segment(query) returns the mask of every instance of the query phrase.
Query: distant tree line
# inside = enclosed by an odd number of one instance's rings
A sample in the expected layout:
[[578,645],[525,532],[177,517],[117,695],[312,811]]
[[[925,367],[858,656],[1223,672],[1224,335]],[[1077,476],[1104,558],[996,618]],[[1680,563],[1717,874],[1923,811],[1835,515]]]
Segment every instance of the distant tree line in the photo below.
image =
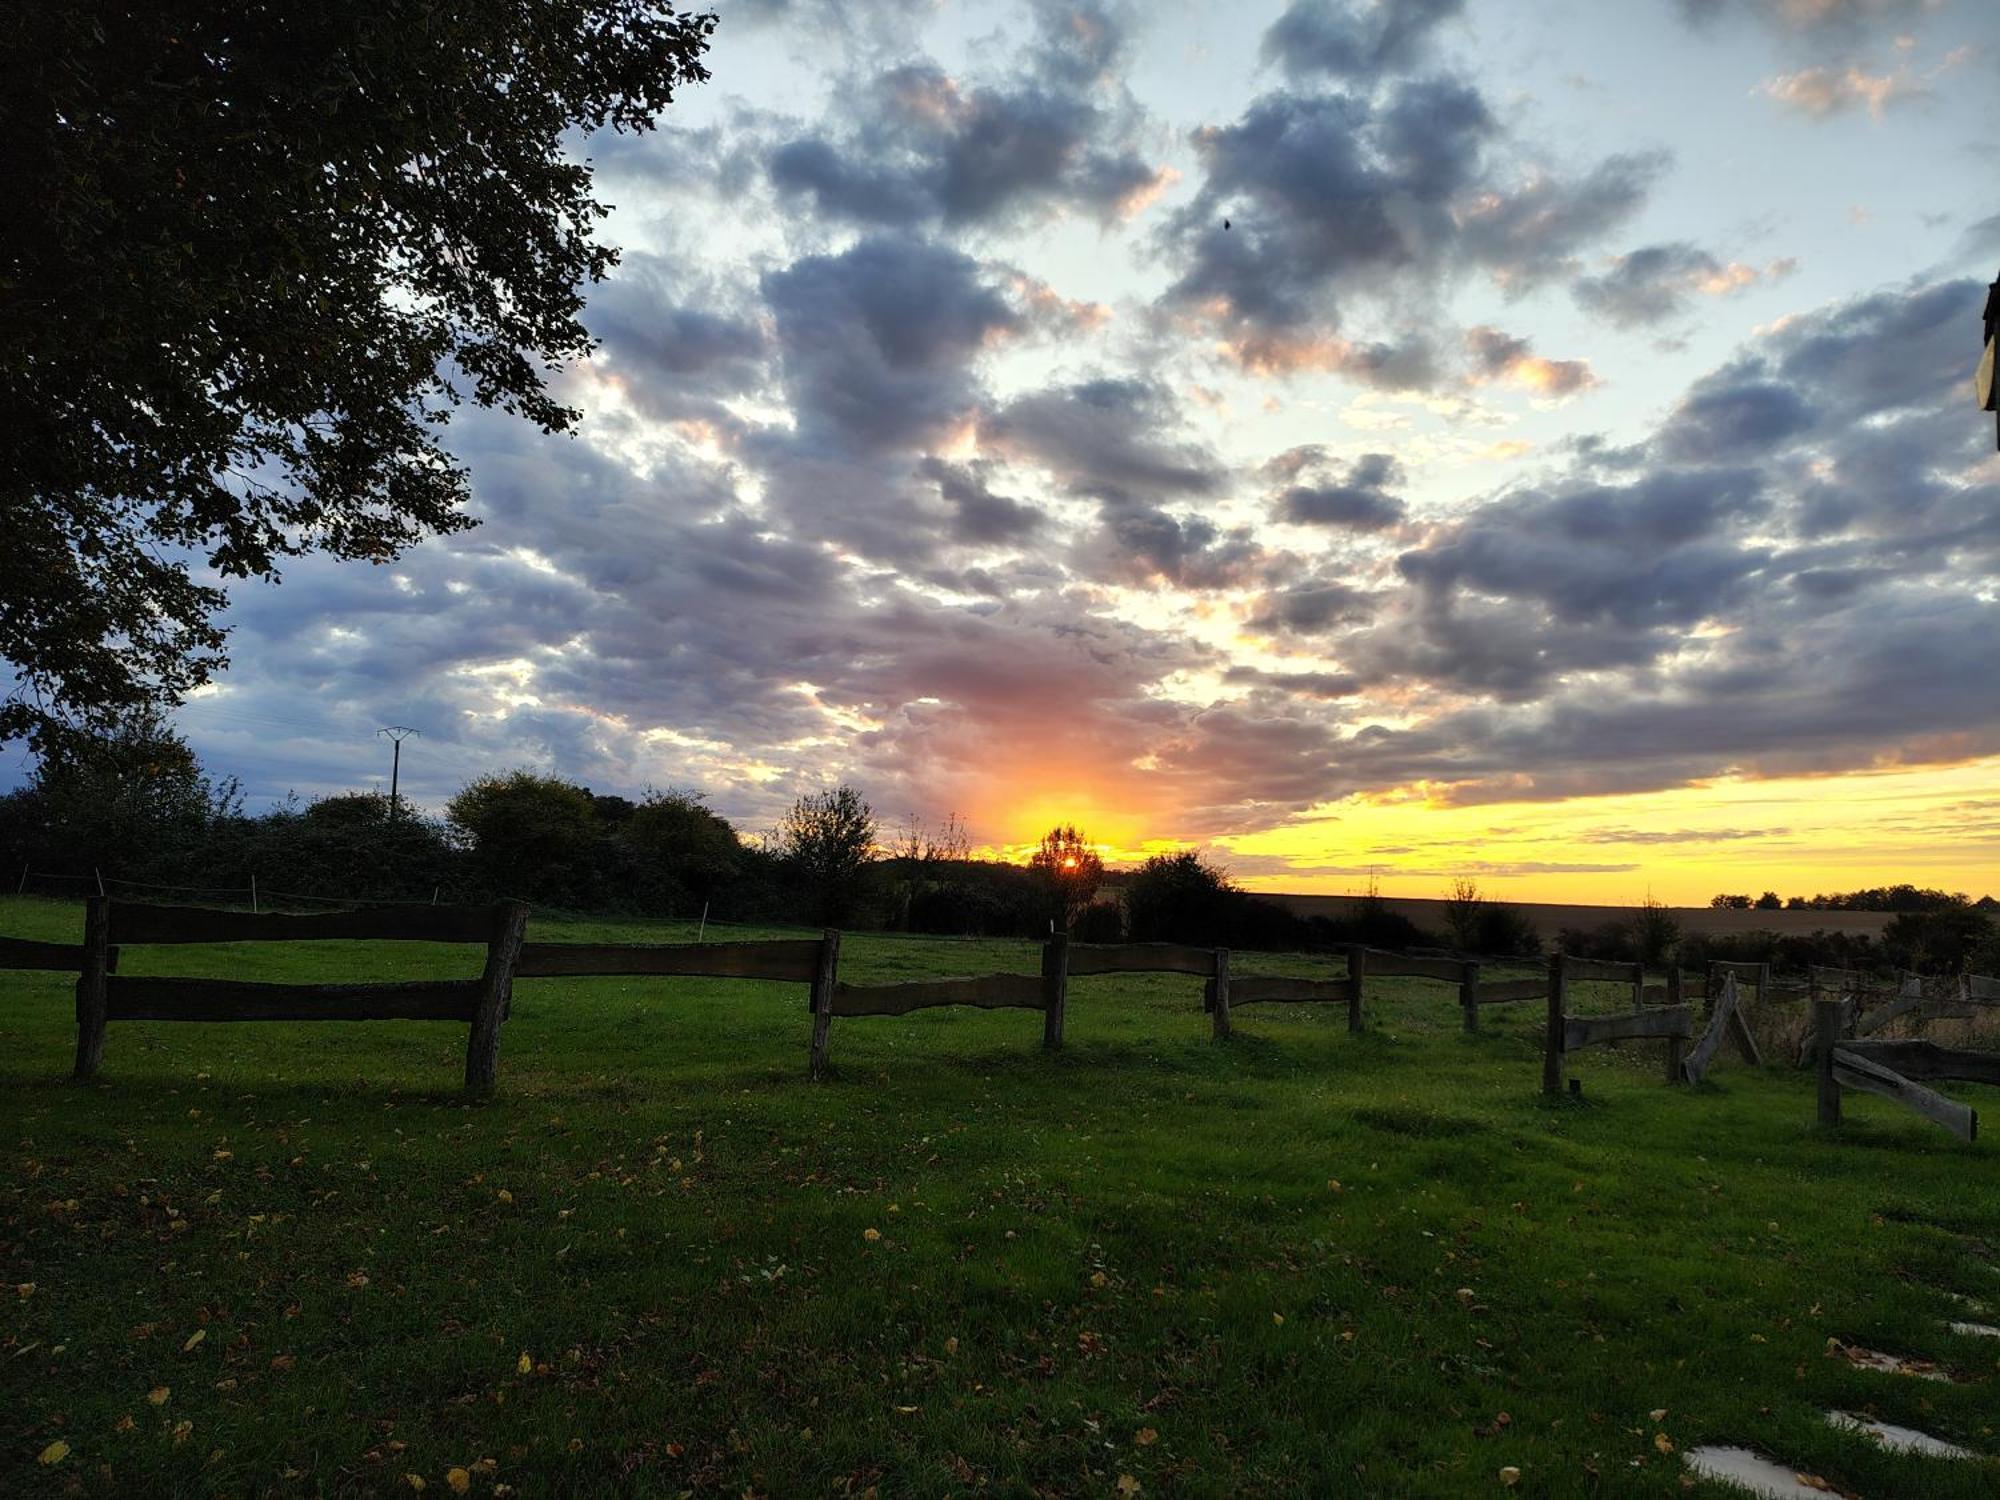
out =
[[[505,895],[571,911],[891,929],[945,935],[1037,937],[1061,929],[1081,941],[1169,941],[1247,949],[1314,950],[1355,943],[1390,949],[1430,948],[1491,957],[1539,955],[1543,946],[1527,916],[1461,878],[1442,904],[1444,931],[1427,931],[1383,901],[1374,882],[1343,914],[1306,916],[1240,888],[1214,859],[1192,850],[1156,855],[1129,871],[1109,872],[1085,832],[1068,823],[1049,830],[1025,864],[973,859],[966,830],[955,818],[885,832],[864,796],[844,785],[801,795],[767,835],[746,837],[689,789],[650,790],[637,799],[599,793],[559,776],[522,768],[469,781],[434,819],[394,807],[376,791],[288,801],[260,814],[245,813],[239,785],[207,773],[185,741],[156,715],[141,711],[102,736],[67,736],[43,749],[29,784],[0,799],[0,857],[6,868],[91,886],[94,880],[243,891],[252,875],[269,895],[345,900],[483,900]],[[1879,941],[1840,933],[1683,935],[1670,911],[1654,902],[1592,928],[1563,931],[1557,945],[1581,956],[1697,966],[1711,958],[1946,970],[2000,971],[1993,904],[1898,886],[1839,899],[1893,901],[1895,914]]]
[[1781,899],[1775,891],[1767,891],[1753,900],[1748,894],[1717,894],[1708,903],[1713,909],[1804,910],[1878,912],[1893,913],[1946,911],[1970,905],[1992,912],[2000,908],[2000,903],[1990,894],[1973,901],[1968,895],[1905,884],[1868,888],[1846,893],[1820,894],[1809,897],[1795,896]]

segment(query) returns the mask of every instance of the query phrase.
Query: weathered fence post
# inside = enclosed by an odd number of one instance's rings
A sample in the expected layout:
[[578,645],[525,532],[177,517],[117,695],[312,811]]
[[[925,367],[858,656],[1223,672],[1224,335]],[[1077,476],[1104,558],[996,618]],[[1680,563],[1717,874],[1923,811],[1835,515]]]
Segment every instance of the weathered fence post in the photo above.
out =
[[1229,1002],[1229,949],[1217,948],[1214,952],[1214,974],[1212,980],[1212,1036],[1218,1039],[1228,1037],[1231,1033]]
[[1477,1008],[1480,967],[1477,962],[1467,961],[1462,966],[1460,986],[1460,1000],[1463,1030],[1470,1035],[1479,1032],[1478,1012]]
[[1065,932],[1050,935],[1042,949],[1042,971],[1045,1017],[1044,1048],[1051,1051],[1058,1050],[1062,1047],[1065,1018],[1069,938]]
[[[1685,1039],[1669,1035],[1665,1042],[1665,1058],[1666,1080],[1670,1085],[1683,1082],[1683,1064],[1685,1056]],[[1681,971],[1677,965],[1668,970],[1667,983],[1667,1003],[1669,1008],[1684,1005],[1684,989]]]
[[104,896],[86,898],[82,966],[76,986],[75,1001],[78,1037],[73,1076],[79,1082],[96,1078],[100,1068],[106,1028],[106,977],[109,966],[109,902]]
[[1355,943],[1348,948],[1348,976],[1351,989],[1348,1006],[1348,1029],[1351,1034],[1363,1031],[1363,995],[1367,966],[1366,947]]
[[501,902],[496,909],[494,930],[490,938],[471,1025],[466,1056],[465,1090],[474,1094],[488,1094],[495,1086],[501,1026],[510,1011],[513,974],[522,946],[529,909],[525,902]]
[[1563,1053],[1565,998],[1564,955],[1559,949],[1549,958],[1547,1009],[1544,1048],[1542,1092],[1549,1095],[1560,1095],[1563,1087]]
[[817,968],[811,983],[810,1000],[813,1018],[808,1075],[815,1081],[823,1078],[826,1068],[828,1037],[832,1015],[832,1005],[837,979],[840,932],[829,928],[823,932]]
[[1815,1028],[1815,1055],[1817,1070],[1817,1091],[1818,1123],[1824,1126],[1838,1125],[1841,1120],[1840,1086],[1834,1075],[1833,1066],[1835,1048],[1840,1038],[1844,1006],[1840,1000],[1815,999],[1813,1003]]
[[1754,992],[1755,1004],[1760,1016],[1765,1013],[1764,1008],[1768,998],[1768,989],[1771,979],[1772,967],[1769,962],[1761,962],[1758,967]]

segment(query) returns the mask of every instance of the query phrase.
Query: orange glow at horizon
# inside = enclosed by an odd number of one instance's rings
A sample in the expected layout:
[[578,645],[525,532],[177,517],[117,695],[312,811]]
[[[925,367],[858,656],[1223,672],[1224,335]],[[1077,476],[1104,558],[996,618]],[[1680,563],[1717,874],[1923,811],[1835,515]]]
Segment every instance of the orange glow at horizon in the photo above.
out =
[[[1374,877],[1385,896],[1438,897],[1456,876],[1471,875],[1497,900],[1630,906],[1650,895],[1671,905],[1699,906],[1718,893],[1805,895],[1902,882],[2000,897],[2000,756],[1950,766],[1875,770],[1832,776],[1729,779],[1661,792],[1452,806],[1409,788],[1339,802],[1262,830],[1210,837],[1174,836],[1172,813],[1114,801],[1109,786],[1008,798],[994,786],[996,812],[974,825],[1004,837],[977,849],[976,856],[1024,863],[1048,828],[1072,822],[1109,867],[1134,866],[1150,855],[1200,846],[1250,891],[1334,894],[1358,892]],[[1135,773],[1122,784],[1143,796],[1145,776]]]

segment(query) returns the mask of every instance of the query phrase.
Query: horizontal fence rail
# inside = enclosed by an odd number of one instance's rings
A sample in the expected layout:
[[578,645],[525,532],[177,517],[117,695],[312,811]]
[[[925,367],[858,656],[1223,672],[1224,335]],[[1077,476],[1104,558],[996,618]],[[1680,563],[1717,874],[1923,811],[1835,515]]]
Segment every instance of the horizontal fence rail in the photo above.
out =
[[1838,1050],[1863,1057],[1892,1069],[1907,1078],[1919,1080],[1954,1080],[2000,1086],[2000,1054],[1944,1047],[1930,1041],[1918,1039],[1848,1040],[1841,1043]]
[[[0,969],[79,971],[84,965],[85,949],[82,944],[68,944],[0,936]],[[115,970],[118,954],[114,947],[106,955],[108,969]]]
[[1629,1040],[1689,1038],[1693,1035],[1692,1014],[1686,1006],[1677,1006],[1629,1013],[1595,1017],[1566,1017],[1564,1031],[1564,1051],[1574,1051],[1588,1046]]

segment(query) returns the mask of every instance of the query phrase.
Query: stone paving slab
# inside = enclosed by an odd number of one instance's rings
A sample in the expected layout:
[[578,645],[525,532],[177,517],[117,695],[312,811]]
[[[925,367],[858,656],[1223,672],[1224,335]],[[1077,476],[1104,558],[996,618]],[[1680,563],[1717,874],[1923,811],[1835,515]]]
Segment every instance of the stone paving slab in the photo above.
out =
[[1830,1425],[1839,1429],[1859,1432],[1889,1451],[1952,1460],[1976,1459],[1982,1456],[1974,1451],[1913,1429],[1882,1422],[1864,1415],[1830,1410],[1825,1414]]
[[1731,1485],[1761,1500],[1824,1500],[1833,1491],[1823,1482],[1812,1484],[1799,1472],[1746,1448],[1706,1445],[1687,1450],[1683,1455],[1686,1468],[1699,1477]]

